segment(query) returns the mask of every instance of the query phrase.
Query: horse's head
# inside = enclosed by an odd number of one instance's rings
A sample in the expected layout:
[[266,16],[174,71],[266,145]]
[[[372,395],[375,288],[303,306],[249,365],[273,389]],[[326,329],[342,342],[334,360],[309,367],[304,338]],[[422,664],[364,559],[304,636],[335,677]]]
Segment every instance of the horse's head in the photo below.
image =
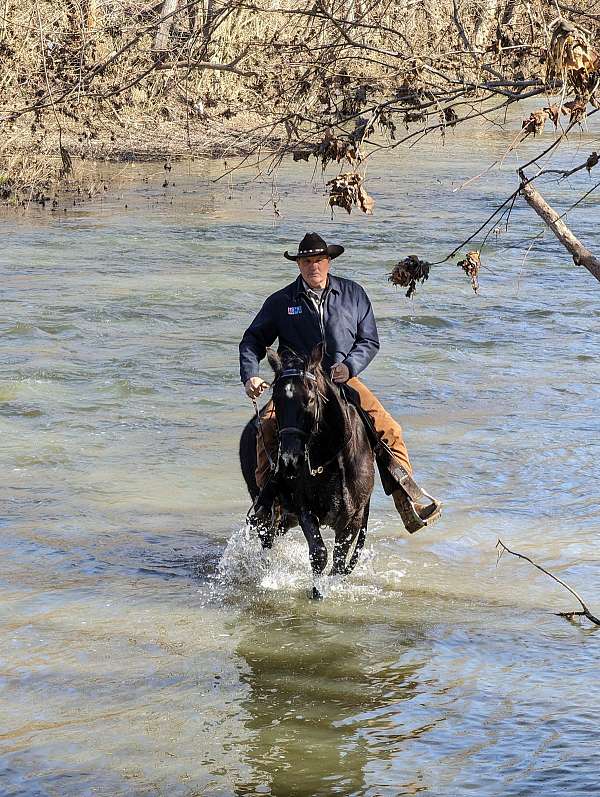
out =
[[321,363],[323,355],[323,346],[320,344],[315,347],[307,362],[293,352],[285,351],[280,355],[271,350],[268,351],[268,360],[275,374],[273,385],[273,399],[279,434],[279,459],[278,466],[291,476],[295,473],[304,460],[307,441],[316,430],[319,419],[319,389],[324,379]]

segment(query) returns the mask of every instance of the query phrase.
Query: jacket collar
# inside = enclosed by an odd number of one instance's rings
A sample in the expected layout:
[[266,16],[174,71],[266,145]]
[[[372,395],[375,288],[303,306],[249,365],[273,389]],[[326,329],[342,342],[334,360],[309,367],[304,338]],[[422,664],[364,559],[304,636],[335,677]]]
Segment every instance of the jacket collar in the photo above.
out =
[[[306,294],[301,274],[291,286],[294,297],[299,300],[300,296]],[[339,282],[338,278],[330,274],[329,275],[327,284],[325,290],[328,291],[339,294],[340,290]]]

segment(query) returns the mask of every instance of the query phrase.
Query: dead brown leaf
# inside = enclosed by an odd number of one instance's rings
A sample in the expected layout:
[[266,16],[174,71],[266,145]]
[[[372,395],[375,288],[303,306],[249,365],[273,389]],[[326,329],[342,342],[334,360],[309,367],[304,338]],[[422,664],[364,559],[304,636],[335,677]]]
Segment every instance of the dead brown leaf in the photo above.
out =
[[592,168],[600,162],[600,157],[594,150],[586,161],[585,167],[590,174]]
[[531,113],[531,115],[527,119],[522,122],[522,130],[527,135],[533,133],[534,136],[542,132],[546,121],[549,117],[549,115],[545,109],[540,109]]
[[313,150],[298,150],[293,153],[293,159],[295,162],[300,161],[304,161],[308,162],[310,156],[313,154]]
[[456,264],[470,277],[473,290],[477,295],[479,287],[478,279],[479,271],[481,266],[479,250],[475,250],[468,252],[465,258]]
[[358,204],[361,209],[364,213],[368,215],[372,215],[375,203],[374,199],[369,195],[362,185],[358,189]]
[[67,176],[72,173],[73,169],[72,160],[70,155],[68,151],[64,146],[60,145],[60,152],[62,164],[62,169],[60,170],[61,176]]
[[577,94],[589,96],[598,89],[594,74],[600,67],[600,54],[588,40],[584,32],[571,23],[562,18],[556,22],[552,34],[549,48],[547,66],[547,80],[556,78],[571,86]]
[[409,124],[416,122],[421,122],[425,121],[426,117],[423,112],[408,112],[404,114],[403,118],[407,131],[409,128]]
[[329,162],[334,161],[338,163],[345,159],[352,165],[361,161],[360,151],[357,145],[353,141],[336,137],[331,129],[328,129],[324,135],[323,139],[315,148],[313,152],[316,158],[321,160],[322,167],[324,171]]
[[366,214],[372,214],[375,202],[362,185],[362,177],[357,172],[343,173],[326,183],[330,188],[329,204],[332,208],[336,206],[343,208],[350,214],[353,207],[358,207]]
[[565,103],[562,105],[563,113],[569,113],[569,119],[570,123],[582,121],[585,115],[587,105],[586,101],[581,98],[577,98],[573,100]]
[[455,126],[458,120],[458,115],[452,107],[446,107],[443,112],[443,117],[445,122],[447,126],[451,127]]
[[554,125],[555,129],[557,128],[560,114],[560,109],[558,105],[553,104],[543,109],[547,114],[552,121]]

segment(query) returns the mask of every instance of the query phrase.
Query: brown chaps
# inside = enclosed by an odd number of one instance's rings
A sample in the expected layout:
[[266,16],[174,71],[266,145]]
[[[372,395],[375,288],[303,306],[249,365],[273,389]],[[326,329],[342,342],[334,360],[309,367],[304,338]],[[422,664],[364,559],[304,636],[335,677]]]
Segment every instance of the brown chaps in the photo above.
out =
[[[403,437],[402,428],[387,411],[371,391],[357,378],[352,377],[347,383],[355,392],[358,397],[361,409],[368,415],[378,436],[388,447],[397,461],[411,476],[412,469]],[[262,434],[257,434],[257,456],[256,479],[257,485],[261,490],[267,482],[270,472],[270,464],[265,445],[273,461],[277,455],[277,429],[273,402],[269,401],[261,413]]]

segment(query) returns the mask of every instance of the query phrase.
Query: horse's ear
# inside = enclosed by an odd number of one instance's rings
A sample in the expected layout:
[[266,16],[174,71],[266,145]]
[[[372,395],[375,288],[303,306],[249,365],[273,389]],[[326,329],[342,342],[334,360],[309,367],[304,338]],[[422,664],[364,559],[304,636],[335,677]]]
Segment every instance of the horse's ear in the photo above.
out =
[[310,356],[308,364],[308,369],[312,371],[321,366],[324,353],[324,346],[322,342],[316,345],[313,349]]
[[278,353],[273,349],[269,347],[266,351],[268,361],[273,371],[277,375],[282,369],[282,362],[280,357]]

